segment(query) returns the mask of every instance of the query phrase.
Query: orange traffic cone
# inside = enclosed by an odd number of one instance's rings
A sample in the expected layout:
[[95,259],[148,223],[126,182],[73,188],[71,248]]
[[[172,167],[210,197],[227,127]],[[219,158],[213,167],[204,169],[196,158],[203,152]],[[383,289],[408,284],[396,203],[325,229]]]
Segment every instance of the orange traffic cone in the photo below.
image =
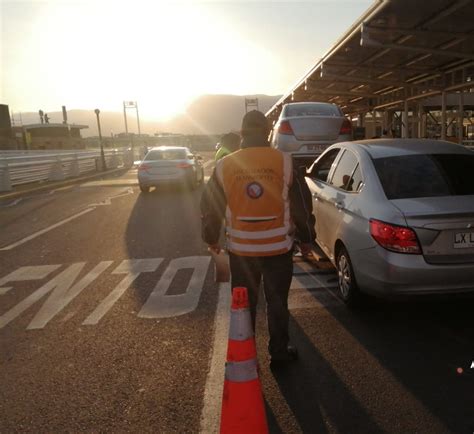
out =
[[229,335],[222,407],[220,434],[236,433],[257,434],[268,433],[268,429],[260,380],[258,376],[258,368],[255,342],[249,307],[247,288],[237,287],[233,289]]

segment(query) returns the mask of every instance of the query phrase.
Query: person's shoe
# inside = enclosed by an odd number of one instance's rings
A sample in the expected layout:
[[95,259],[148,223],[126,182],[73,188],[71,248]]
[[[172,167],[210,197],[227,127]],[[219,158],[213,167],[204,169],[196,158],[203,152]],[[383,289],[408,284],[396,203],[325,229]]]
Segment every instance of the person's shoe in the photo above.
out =
[[286,352],[271,355],[271,359],[270,363],[272,367],[286,366],[289,363],[298,359],[298,353],[296,348],[292,346],[288,345],[287,350]]

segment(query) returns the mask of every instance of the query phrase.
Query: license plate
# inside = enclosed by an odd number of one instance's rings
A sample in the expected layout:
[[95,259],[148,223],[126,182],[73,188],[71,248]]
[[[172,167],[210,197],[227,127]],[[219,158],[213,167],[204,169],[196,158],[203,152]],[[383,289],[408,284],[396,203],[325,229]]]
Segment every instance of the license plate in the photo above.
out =
[[454,238],[454,243],[453,247],[456,248],[474,248],[474,232],[458,232],[460,233],[455,233]]
[[324,151],[327,147],[326,145],[311,144],[306,146],[308,150],[316,151],[320,151],[320,152]]

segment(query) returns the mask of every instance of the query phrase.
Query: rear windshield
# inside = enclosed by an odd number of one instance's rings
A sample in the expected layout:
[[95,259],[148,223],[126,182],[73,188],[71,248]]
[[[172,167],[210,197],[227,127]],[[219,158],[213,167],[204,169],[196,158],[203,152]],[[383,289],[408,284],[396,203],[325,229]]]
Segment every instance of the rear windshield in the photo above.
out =
[[146,155],[145,160],[173,160],[186,159],[187,154],[186,150],[180,149],[169,149],[167,150],[152,150]]
[[306,104],[290,105],[286,107],[286,117],[311,116],[325,116],[340,117],[341,113],[337,107],[329,104],[319,104]]
[[374,165],[386,195],[388,199],[398,199],[443,196],[474,195],[474,155],[445,154],[415,155],[390,157],[374,159]]

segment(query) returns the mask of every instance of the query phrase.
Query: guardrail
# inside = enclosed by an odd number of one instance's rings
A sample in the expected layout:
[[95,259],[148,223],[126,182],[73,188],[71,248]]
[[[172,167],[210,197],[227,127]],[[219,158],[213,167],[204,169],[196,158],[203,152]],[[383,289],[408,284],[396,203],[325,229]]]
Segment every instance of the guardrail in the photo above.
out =
[[[12,191],[12,186],[45,181],[58,181],[79,176],[83,174],[102,170],[100,150],[74,151],[49,151],[0,151],[0,191]],[[107,168],[132,167],[134,160],[132,150],[115,150],[104,150],[105,159]]]

